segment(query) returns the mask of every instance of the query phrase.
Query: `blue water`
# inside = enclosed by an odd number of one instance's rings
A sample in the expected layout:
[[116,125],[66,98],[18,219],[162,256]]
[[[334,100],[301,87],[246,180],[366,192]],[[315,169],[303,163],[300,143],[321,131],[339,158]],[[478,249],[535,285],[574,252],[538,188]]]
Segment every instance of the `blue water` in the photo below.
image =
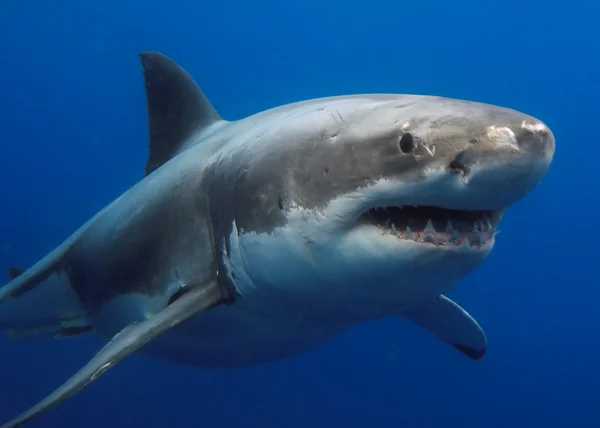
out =
[[[458,1],[297,1],[212,2],[131,0],[87,2],[79,0],[4,1],[0,6],[0,270],[13,265],[30,265],[61,242],[83,222],[142,177],[147,151],[147,128],[144,91],[137,53],[142,50],[159,50],[182,64],[194,77],[223,116],[232,120],[287,102],[328,95],[367,92],[423,93],[470,99],[511,107],[539,117],[552,128],[558,144],[554,162],[542,185],[510,210],[504,220],[496,247],[484,265],[464,280],[451,295],[476,317],[488,334],[489,350],[484,360],[474,362],[407,322],[391,319],[363,326],[317,350],[278,363],[235,371],[210,371],[175,366],[140,356],[131,357],[72,399],[31,423],[31,427],[290,427],[599,427],[600,379],[600,283],[598,279],[599,151],[600,50],[599,5],[594,1],[562,2],[548,0]],[[7,420],[39,399],[73,373],[102,345],[98,339],[85,337],[66,340],[0,341],[0,420]]]

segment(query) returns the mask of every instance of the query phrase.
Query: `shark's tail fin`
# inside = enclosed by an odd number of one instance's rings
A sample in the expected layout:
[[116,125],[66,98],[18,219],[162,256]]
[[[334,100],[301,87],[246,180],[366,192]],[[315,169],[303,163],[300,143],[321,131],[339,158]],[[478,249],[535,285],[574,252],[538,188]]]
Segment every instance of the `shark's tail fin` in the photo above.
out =
[[53,336],[59,338],[68,337],[92,330],[86,311],[81,305],[77,296],[70,286],[68,275],[61,264],[62,256],[59,248],[36,264],[28,269],[13,267],[9,268],[10,282],[0,289],[0,328],[10,339],[21,339],[39,336]]

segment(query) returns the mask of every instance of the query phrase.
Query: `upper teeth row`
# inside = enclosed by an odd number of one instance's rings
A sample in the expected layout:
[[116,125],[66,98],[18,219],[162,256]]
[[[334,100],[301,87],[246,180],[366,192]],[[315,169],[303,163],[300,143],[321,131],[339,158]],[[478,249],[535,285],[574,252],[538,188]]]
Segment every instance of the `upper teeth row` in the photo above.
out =
[[[484,232],[492,230],[492,225],[490,219],[486,218],[485,224],[481,219],[476,221],[473,226],[473,232],[478,233]],[[435,228],[431,219],[429,219],[426,224],[424,232],[438,233]],[[448,220],[444,232],[448,234],[452,234],[457,231],[450,220]],[[388,220],[388,227],[395,231],[396,230],[396,226]],[[406,226],[405,230],[408,232],[412,232],[410,226]]]
[[[479,219],[474,222],[473,227],[473,232],[481,232],[492,229],[492,224],[490,219],[486,217],[483,220]],[[424,230],[427,232],[437,232],[433,224],[432,219],[428,219]],[[450,233],[454,232],[456,230],[452,224],[451,220],[447,220],[445,232]]]

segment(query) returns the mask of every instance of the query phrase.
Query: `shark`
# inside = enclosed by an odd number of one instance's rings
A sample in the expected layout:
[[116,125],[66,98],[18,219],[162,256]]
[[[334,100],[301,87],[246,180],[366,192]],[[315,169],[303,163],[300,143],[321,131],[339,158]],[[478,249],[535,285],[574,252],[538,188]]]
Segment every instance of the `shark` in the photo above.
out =
[[538,186],[548,171],[555,152],[555,138],[549,127],[537,118],[506,107],[430,95],[394,94],[357,94],[305,100],[269,109],[238,120],[224,120],[185,68],[159,52],[141,52],[149,128],[149,151],[143,178],[81,226],[61,244],[30,267],[9,269],[11,280],[0,289],[0,330],[14,338],[49,336],[61,338],[92,334],[104,339],[107,344],[65,383],[2,427],[19,427],[69,398],[134,352],[189,366],[228,369],[266,363],[297,355],[330,341],[359,324],[394,317],[412,322],[475,361],[487,353],[486,333],[468,311],[446,296],[459,281],[479,267],[494,248],[499,224],[506,210]]

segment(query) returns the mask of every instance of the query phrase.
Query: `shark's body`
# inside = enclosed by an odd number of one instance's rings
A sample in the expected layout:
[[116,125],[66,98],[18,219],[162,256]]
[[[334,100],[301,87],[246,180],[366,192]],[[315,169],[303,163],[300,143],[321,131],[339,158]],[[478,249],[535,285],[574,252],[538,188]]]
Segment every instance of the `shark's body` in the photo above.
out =
[[172,61],[154,52],[142,55],[148,98],[151,141],[146,177],[94,217],[52,253],[14,279],[0,291],[0,328],[21,334],[52,334],[61,337],[91,331],[114,340],[69,382],[42,403],[6,426],[15,426],[46,410],[95,378],[101,372],[131,352],[139,351],[177,363],[223,368],[262,363],[294,355],[328,341],[358,323],[393,316],[408,318],[474,359],[484,356],[486,337],[474,318],[443,295],[484,260],[493,247],[496,227],[506,207],[523,197],[541,181],[554,155],[554,139],[549,129],[535,118],[508,109],[466,101],[414,95],[360,95],[318,99],[278,107],[235,122],[223,121],[191,78]]

